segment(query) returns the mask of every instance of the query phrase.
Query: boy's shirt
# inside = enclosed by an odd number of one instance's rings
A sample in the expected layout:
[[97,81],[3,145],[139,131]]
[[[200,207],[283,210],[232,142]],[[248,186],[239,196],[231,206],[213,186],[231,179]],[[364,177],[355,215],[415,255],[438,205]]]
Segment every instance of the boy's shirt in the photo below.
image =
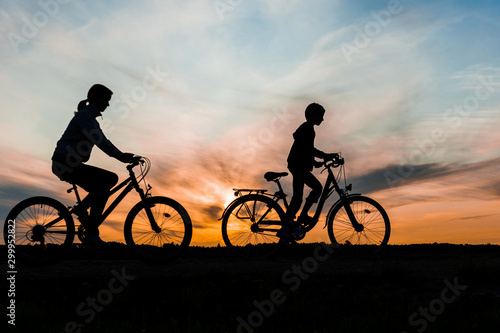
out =
[[293,133],[294,141],[287,159],[289,169],[298,169],[312,171],[314,164],[314,157],[323,157],[325,154],[321,151],[315,148],[314,145],[315,133],[313,123],[305,122],[299,126],[297,130]]

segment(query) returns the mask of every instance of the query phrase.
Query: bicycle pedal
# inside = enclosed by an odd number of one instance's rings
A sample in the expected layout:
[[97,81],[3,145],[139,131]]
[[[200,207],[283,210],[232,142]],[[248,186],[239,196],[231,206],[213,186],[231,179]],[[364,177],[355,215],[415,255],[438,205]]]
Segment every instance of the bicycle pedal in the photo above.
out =
[[292,237],[290,233],[290,228],[288,226],[284,226],[277,232],[276,236],[280,238],[280,239],[284,239],[284,240],[288,239]]
[[298,226],[294,228],[292,232],[292,236],[294,240],[300,240],[304,238],[306,233],[305,234],[305,230],[300,226]]

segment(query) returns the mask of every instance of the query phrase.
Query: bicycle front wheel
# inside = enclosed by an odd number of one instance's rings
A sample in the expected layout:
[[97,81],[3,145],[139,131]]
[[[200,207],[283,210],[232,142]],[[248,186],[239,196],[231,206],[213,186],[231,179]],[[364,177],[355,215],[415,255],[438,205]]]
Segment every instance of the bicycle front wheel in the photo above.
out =
[[4,240],[7,245],[15,243],[15,250],[16,256],[29,262],[35,262],[42,263],[57,259],[71,246],[74,238],[74,222],[67,208],[57,200],[47,197],[33,197],[24,200],[17,204],[9,213],[4,225]]
[[154,262],[159,262],[172,260],[176,258],[189,246],[192,236],[192,225],[191,220],[186,210],[177,202],[169,198],[163,197],[152,197],[140,202],[134,206],[127,216],[124,228],[124,234],[127,245],[133,248],[138,255],[144,260]]
[[329,214],[328,223],[328,232],[331,242],[340,244],[341,249],[351,252],[358,253],[376,253],[387,244],[390,236],[390,222],[387,214],[381,205],[374,200],[370,198],[362,196],[352,196],[347,198],[350,207],[357,222],[363,226],[357,229],[354,228],[344,204],[339,204],[333,207]]
[[247,258],[256,258],[268,256],[278,249],[280,238],[276,235],[281,227],[283,218],[285,214],[281,206],[269,197],[255,194],[251,194],[236,199],[227,209],[222,222],[222,233],[223,239],[227,247],[237,254]]

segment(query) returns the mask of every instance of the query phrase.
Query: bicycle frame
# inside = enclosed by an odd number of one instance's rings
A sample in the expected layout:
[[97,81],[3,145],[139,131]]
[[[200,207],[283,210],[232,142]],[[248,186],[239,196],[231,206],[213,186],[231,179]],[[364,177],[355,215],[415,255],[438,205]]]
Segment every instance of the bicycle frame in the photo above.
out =
[[[123,190],[108,207],[103,213],[99,225],[104,221],[119,204],[123,199],[129,193],[134,189],[138,192],[142,202],[144,201],[150,196],[149,191],[152,187],[148,185],[146,192],[141,188],[133,170],[133,168],[141,162],[134,162],[126,167],[129,173],[129,177],[119,184],[114,187],[110,192],[110,196],[118,192],[121,188],[125,187]],[[74,186],[67,191],[69,193],[74,190],[77,200],[77,204],[68,210],[70,214],[73,214],[75,209],[83,203],[81,202],[76,183],[72,185]],[[155,220],[149,207],[145,207],[146,213],[151,224],[152,229],[158,232],[160,229]],[[63,219],[64,215],[59,217],[45,225],[45,229],[51,227]],[[57,234],[57,231],[53,232]]]
[[[132,169],[132,165],[126,167],[129,172],[129,177],[119,184],[110,190],[110,196],[118,192],[121,188],[125,187],[123,191],[115,199],[102,214],[102,220],[105,220],[110,214],[119,204],[127,194],[135,188],[139,193],[141,200],[145,199],[146,197],[143,190],[140,187],[136,179],[135,174]],[[74,190],[77,200],[77,204],[70,209],[70,212],[73,212],[75,208],[82,204],[83,201],[80,198],[76,184],[71,184],[74,186],[68,190],[68,194],[69,193]]]
[[[354,228],[358,230],[362,227],[356,219],[354,215],[350,206],[350,201],[347,199],[351,196],[358,195],[362,194],[351,194],[347,193],[352,189],[352,184],[346,185],[345,189],[340,188],[336,179],[335,175],[333,174],[332,167],[335,167],[334,163],[329,163],[331,164],[325,163],[326,170],[328,170],[328,176],[325,185],[324,189],[320,198],[316,212],[313,218],[313,228],[318,221],[324,205],[326,201],[333,193],[333,192],[337,192],[340,198],[332,205],[332,209],[330,211],[338,205],[343,204]],[[338,164],[342,169],[341,170],[342,172],[344,165],[344,159],[339,159]],[[323,229],[327,226],[328,218],[325,221],[325,225]]]
[[[137,191],[140,197],[141,201],[144,201],[150,196],[149,191],[152,188],[149,185],[145,192],[140,186],[133,169],[133,168],[140,163],[137,162],[129,165],[126,167],[129,173],[129,177],[119,184],[114,187],[110,192],[110,196],[116,193],[123,188],[123,190],[109,205],[102,214],[101,219],[99,226],[103,222],[128,194],[134,189]],[[154,231],[159,230],[159,228],[151,212],[151,210],[146,207],[146,212],[152,227]],[[74,190],[77,198],[77,204],[70,211],[72,214],[76,207],[82,204],[82,202],[78,193],[77,186],[73,183],[73,188],[67,191],[70,192]],[[58,221],[54,221],[53,224],[54,224]]]

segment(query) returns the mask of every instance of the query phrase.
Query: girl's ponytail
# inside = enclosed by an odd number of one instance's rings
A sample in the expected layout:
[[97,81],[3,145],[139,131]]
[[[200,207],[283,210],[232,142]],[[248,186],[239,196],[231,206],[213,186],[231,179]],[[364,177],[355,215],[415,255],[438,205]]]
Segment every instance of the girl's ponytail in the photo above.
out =
[[88,103],[88,99],[87,99],[80,101],[77,108],[77,111],[79,111],[86,107]]

